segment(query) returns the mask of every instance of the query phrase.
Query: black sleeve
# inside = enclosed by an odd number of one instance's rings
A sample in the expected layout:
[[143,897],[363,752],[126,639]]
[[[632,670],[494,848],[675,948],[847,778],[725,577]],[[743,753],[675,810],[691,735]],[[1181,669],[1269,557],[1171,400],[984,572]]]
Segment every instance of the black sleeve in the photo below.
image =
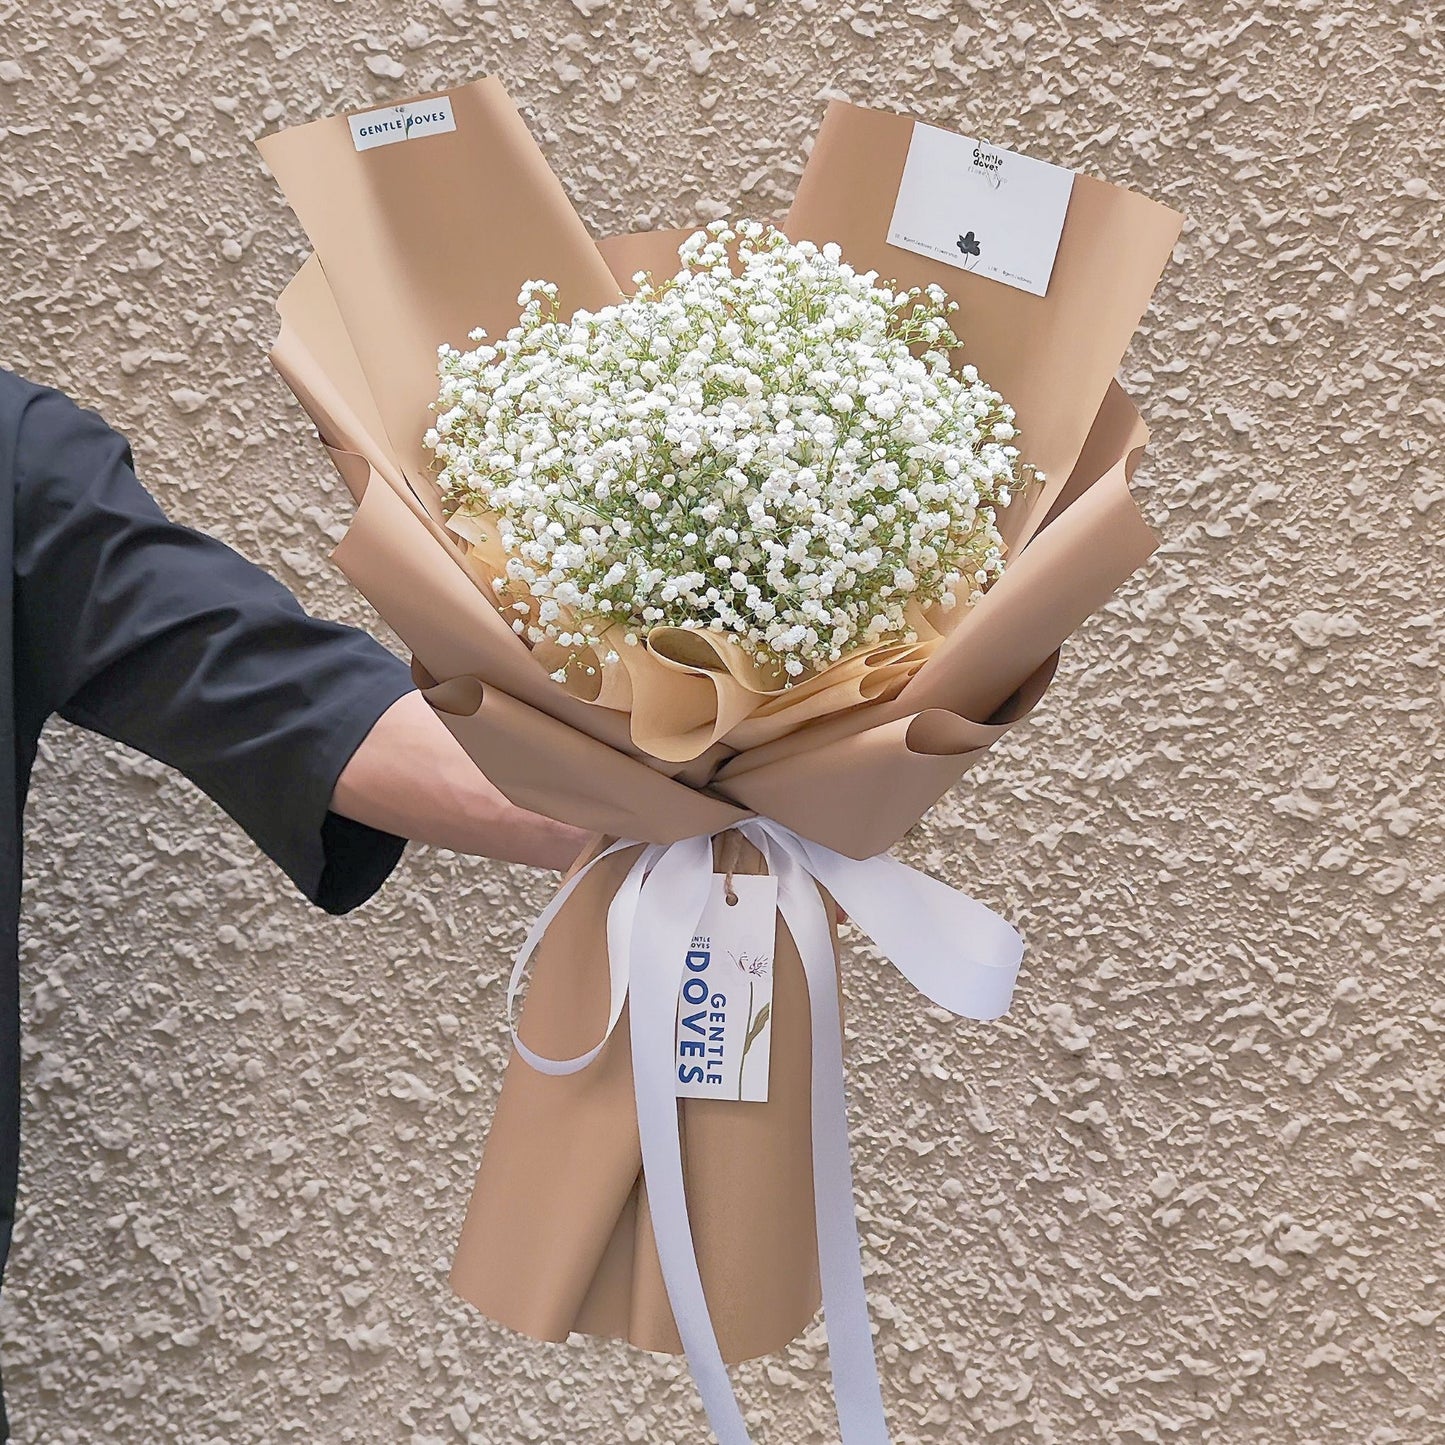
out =
[[309,617],[283,586],[216,540],[170,522],[135,477],[128,445],[98,417],[52,391],[37,391],[24,410],[16,455],[15,654],[19,700],[35,726],[52,713],[136,748],[186,774],[240,824],[308,898],[333,914],[344,912],[369,898],[396,865],[404,841],[333,814],[328,808],[338,775],[383,711],[414,686],[406,666],[363,633]]

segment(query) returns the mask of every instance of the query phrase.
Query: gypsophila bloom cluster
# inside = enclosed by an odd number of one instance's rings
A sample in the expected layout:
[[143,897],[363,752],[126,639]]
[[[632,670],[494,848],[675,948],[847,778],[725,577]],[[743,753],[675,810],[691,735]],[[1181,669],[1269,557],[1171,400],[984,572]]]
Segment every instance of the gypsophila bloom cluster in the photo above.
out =
[[613,644],[634,644],[657,626],[715,630],[796,679],[837,661],[858,646],[911,637],[909,609],[971,601],[1000,571],[1003,557],[994,514],[1017,484],[1013,412],[970,366],[950,370],[948,350],[960,345],[946,318],[954,308],[940,289],[894,291],[843,263],[837,246],[796,242],[756,222],[716,223],[683,243],[679,275],[659,284],[640,274],[633,299],[562,320],[555,285],[530,282],[519,296],[520,321],[503,340],[466,352],[442,347],[436,425],[428,434],[450,513],[493,531],[506,555],[506,575],[495,584],[518,633],[614,659]]

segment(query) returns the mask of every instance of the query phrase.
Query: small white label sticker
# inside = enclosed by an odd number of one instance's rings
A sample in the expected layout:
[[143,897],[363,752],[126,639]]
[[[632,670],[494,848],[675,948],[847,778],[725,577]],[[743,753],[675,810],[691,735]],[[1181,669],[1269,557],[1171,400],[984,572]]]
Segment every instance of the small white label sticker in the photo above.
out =
[[450,97],[444,96],[348,116],[355,147],[360,151],[422,137],[455,131],[456,127]]
[[1047,292],[1073,184],[1073,171],[928,125],[916,122],[888,234],[888,243],[1040,296]]
[[777,880],[773,876],[736,874],[732,879],[733,904],[727,901],[727,879],[714,874],[712,889],[686,959],[677,1020],[677,1095],[763,1103],[768,1096],[772,1011],[772,975],[777,932]]

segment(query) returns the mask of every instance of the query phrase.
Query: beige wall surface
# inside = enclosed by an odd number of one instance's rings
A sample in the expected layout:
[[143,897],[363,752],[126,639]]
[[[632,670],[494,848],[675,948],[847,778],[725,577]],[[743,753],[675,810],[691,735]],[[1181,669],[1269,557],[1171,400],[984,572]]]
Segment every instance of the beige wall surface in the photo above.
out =
[[[1190,214],[1173,266],[1121,373],[1156,429],[1140,488],[1166,539],[1157,559],[1074,640],[1047,704],[941,805],[902,852],[1017,920],[1030,945],[1015,1010],[996,1027],[937,1018],[859,941],[847,958],[853,1117],[862,1225],[887,1398],[899,1441],[1427,1444],[1444,1440],[1441,899],[1442,345],[1442,28],[1416,3],[868,0],[535,0],[72,0],[0,0],[0,363],[70,388],[134,438],[142,474],[175,517],[219,533],[330,615],[369,621],[325,560],[349,510],[298,408],[266,366],[272,297],[303,256],[303,237],[250,145],[265,130],[495,72],[506,80],[587,222],[600,232],[785,208],[827,96],[893,107],[1137,187]],[[680,1364],[593,1342],[547,1347],[506,1335],[449,1297],[444,1273],[504,1060],[503,971],[547,883],[517,870],[415,849],[375,903],[340,923],[313,916],[205,798],[148,760],[57,725],[48,733],[31,811],[23,960],[27,1082],[22,1222],[0,1322],[18,1439],[34,1442],[700,1443],[706,1428]],[[783,1354],[738,1371],[762,1442],[821,1445],[831,1434],[821,1326]]]

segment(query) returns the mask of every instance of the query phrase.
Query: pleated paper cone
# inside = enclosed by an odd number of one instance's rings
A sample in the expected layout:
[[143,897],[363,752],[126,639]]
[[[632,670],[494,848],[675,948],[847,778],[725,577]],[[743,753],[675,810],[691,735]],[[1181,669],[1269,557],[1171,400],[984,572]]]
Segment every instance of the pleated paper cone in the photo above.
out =
[[[563,1340],[574,1330],[624,1340],[653,1351],[681,1350],[651,1234],[632,1087],[630,1049],[624,1019],[597,1060],[577,1075],[544,1077],[515,1055],[510,1063],[455,1257],[452,1287],[489,1317],[539,1339]],[[679,1099],[689,1210],[703,1284],[725,1360],[735,1361],[778,1350],[805,1328],[819,1306],[811,1163],[808,1001],[799,955],[780,919],[774,965],[772,1051],[768,1102],[739,1104],[716,1100]],[[537,953],[520,1031],[528,1046],[551,1057],[572,1057],[594,1045],[607,1015],[606,905],[634,858],[628,851],[603,861],[583,882],[555,919]],[[762,872],[762,857],[749,845],[736,865],[737,872]]]

